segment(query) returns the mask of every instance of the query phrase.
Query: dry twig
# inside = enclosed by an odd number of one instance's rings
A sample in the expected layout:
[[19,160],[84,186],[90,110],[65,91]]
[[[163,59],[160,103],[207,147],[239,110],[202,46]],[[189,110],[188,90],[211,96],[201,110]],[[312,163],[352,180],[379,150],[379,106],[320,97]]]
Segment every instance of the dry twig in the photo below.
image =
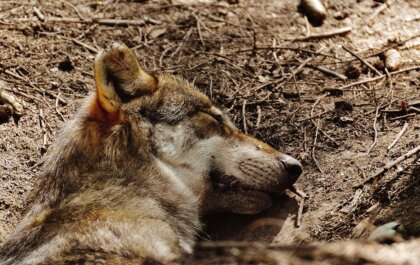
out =
[[[337,88],[334,90],[343,90],[354,86],[371,82],[373,82],[382,78],[386,77],[385,73],[384,75],[377,76],[372,78],[351,83]],[[420,65],[416,65],[416,66],[406,68],[396,71],[392,72],[388,72],[390,76],[398,74],[409,71],[416,70],[420,69]]]
[[348,33],[352,31],[352,28],[350,27],[342,27],[344,28],[339,28],[334,30],[318,34],[314,34],[309,36],[302,37],[294,39],[292,40],[295,41],[303,41],[317,39],[326,38],[338,35],[342,35]]
[[376,125],[378,116],[379,108],[380,110],[380,106],[379,104],[376,108],[374,119],[373,125],[374,133],[374,140],[373,142],[366,152],[366,155],[368,155],[376,144],[377,142],[377,130]]
[[62,120],[63,121],[65,121],[65,119],[61,112],[59,110],[58,105],[60,97],[61,92],[57,95],[55,103],[55,109],[57,113]]
[[388,120],[393,121],[406,118],[414,116],[416,116],[416,113],[410,113],[408,114],[396,117],[391,118]]
[[[282,50],[289,50],[298,52],[302,52],[311,54],[316,55],[320,55],[326,57],[332,58],[337,60],[341,60],[338,57],[332,54],[330,54],[318,51],[313,51],[308,49],[293,47],[287,47],[267,46],[257,46],[256,48],[255,46],[254,50],[269,50],[273,51]],[[230,53],[227,55],[232,55],[237,53],[248,52],[252,51],[253,50],[252,48],[247,48],[249,49],[243,49],[236,51],[234,53]]]
[[376,17],[377,15],[383,11],[392,4],[393,4],[394,0],[387,0],[386,2],[381,5],[377,8],[375,10],[368,18],[367,21],[369,21]]
[[70,7],[76,12],[80,19],[84,19],[84,18],[80,12],[74,5],[69,2],[65,0],[58,0],[61,2],[69,6]]
[[[345,206],[346,207],[342,207],[339,211],[344,213],[349,214],[355,209],[357,204],[360,199],[363,192],[363,190],[361,189],[357,189],[352,198],[350,204]],[[348,201],[350,201],[349,199]]]
[[305,200],[305,198],[303,197],[301,197],[299,203],[298,214],[297,212],[296,226],[299,227],[301,226],[303,211]]
[[75,39],[76,38],[71,39],[65,38],[72,41],[76,44],[85,48],[90,51],[94,53],[98,53],[98,50],[95,48],[87,44],[86,44],[79,40]]
[[[62,17],[46,17],[42,22],[61,23],[76,23],[91,24],[95,24],[93,23],[111,26],[141,26],[147,23],[154,24],[161,24],[161,22],[150,18],[140,19],[135,20],[121,19],[94,18],[88,18],[80,19],[82,18]],[[17,23],[30,22],[37,21],[32,18],[19,18],[5,23]]]
[[[324,177],[324,175],[325,175],[317,160],[315,156],[315,151],[318,135],[320,129],[318,124],[313,121],[312,122],[316,129],[314,139],[313,145],[311,153],[312,158],[316,165],[318,169]],[[329,95],[329,93],[327,93],[319,97],[318,98],[313,105],[311,109],[311,116],[313,116],[313,113],[316,105],[325,97]]]
[[406,122],[405,122],[403,127],[397,135],[393,142],[388,146],[387,150],[389,151],[398,141],[402,136],[408,127],[408,123]]
[[34,12],[39,19],[39,20],[44,21],[45,21],[45,17],[42,13],[40,9],[34,6],[33,8]]
[[260,124],[261,120],[261,108],[258,104],[257,106],[257,116],[256,127],[258,128]]
[[246,112],[246,105],[247,101],[246,98],[243,102],[242,108],[242,112],[243,124],[244,132],[247,134],[248,133],[247,130]]
[[299,206],[296,221],[296,226],[300,228],[301,224],[303,212],[304,203],[306,198],[309,196],[302,191],[293,186],[292,186],[288,189],[300,197]]
[[313,116],[310,116],[310,117],[299,120],[296,122],[302,122],[315,119],[320,118],[324,115],[333,111],[334,110],[328,110],[324,111],[320,113]]
[[329,69],[322,66],[315,65],[311,64],[307,64],[308,67],[319,70],[320,71],[329,75],[335,76],[344,81],[348,79],[345,75],[339,73]]
[[387,164],[383,167],[381,168],[371,176],[366,179],[360,183],[354,186],[355,189],[359,188],[372,181],[379,176],[391,168],[405,160],[420,151],[420,146],[417,146],[406,153],[399,157],[393,161]]
[[6,92],[5,89],[6,86],[5,83],[0,81],[0,102],[2,103],[6,103],[10,104],[13,108],[15,114],[18,115],[22,115],[23,113],[23,108],[22,104],[19,103],[14,96]]
[[[3,72],[17,79],[25,82],[31,87],[35,90],[42,93],[45,93],[53,97],[55,97],[55,95],[53,92],[43,89],[41,89],[34,85],[32,81],[27,77],[23,77],[20,75],[7,69]],[[34,100],[41,101],[38,99],[29,95],[25,94],[26,97],[30,98]],[[65,104],[67,103],[66,101],[60,98],[59,101]],[[20,94],[24,94],[23,92],[20,92]],[[46,102],[44,101],[43,101],[44,103]],[[15,93],[17,93],[16,91]]]
[[352,55],[360,61],[370,69],[376,73],[377,75],[381,75],[381,73],[373,66],[368,62],[351,50],[345,46],[343,44],[343,49],[350,53]]
[[[293,78],[295,78],[295,75],[299,73],[306,65],[314,59],[314,57],[308,57],[308,58],[301,62],[301,63],[296,69],[292,70],[291,75],[291,76],[286,79],[281,85],[283,85],[287,83]],[[320,47],[316,52],[318,53],[322,51],[325,47]],[[279,83],[278,81],[277,83]]]
[[302,198],[308,198],[309,196],[305,193],[302,191],[298,189],[294,186],[292,186],[288,189],[292,192]]

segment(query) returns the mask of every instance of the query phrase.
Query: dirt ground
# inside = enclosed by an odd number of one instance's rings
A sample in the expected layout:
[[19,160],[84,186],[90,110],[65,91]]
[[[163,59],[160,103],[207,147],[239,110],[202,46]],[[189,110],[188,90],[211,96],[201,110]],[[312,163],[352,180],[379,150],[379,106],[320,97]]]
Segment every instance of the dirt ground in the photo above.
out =
[[[297,10],[298,0],[232,1],[117,1],[85,1],[69,0],[63,1],[0,1],[0,78],[5,88],[25,106],[25,115],[0,124],[0,244],[17,224],[25,197],[36,183],[34,178],[57,131],[80,106],[80,102],[93,88],[92,64],[96,51],[116,41],[123,42],[134,49],[142,64],[152,72],[167,72],[182,76],[203,91],[226,110],[240,129],[299,159],[304,167],[304,173],[295,186],[310,196],[305,200],[300,227],[296,225],[300,198],[290,192],[278,198],[274,207],[257,216],[218,215],[205,219],[206,231],[200,236],[204,239],[225,240],[251,240],[286,244],[308,243],[367,237],[375,226],[394,221],[400,222],[399,233],[406,239],[420,236],[420,166],[417,153],[381,174],[371,182],[358,188],[354,187],[383,167],[420,144],[419,124],[420,94],[420,1],[396,0],[376,15],[384,1],[362,0],[325,0],[328,14],[322,27],[312,27]],[[384,69],[382,52],[391,48],[397,48],[402,57],[398,69],[415,68],[395,74],[391,68]],[[355,52],[373,64],[380,73],[368,68],[342,47]],[[131,24],[111,24],[86,18],[129,19]],[[322,73],[320,66],[351,78]],[[388,148],[404,126],[405,132],[392,148]],[[316,37],[343,28],[345,33]],[[357,85],[343,86],[376,77],[373,81]],[[51,16],[63,21],[50,21]],[[391,72],[386,78],[379,76]]]

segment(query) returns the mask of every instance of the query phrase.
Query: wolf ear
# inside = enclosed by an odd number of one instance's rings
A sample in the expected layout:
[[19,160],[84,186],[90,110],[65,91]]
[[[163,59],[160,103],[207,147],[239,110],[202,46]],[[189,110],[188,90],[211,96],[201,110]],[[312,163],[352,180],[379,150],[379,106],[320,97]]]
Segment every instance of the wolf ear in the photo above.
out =
[[99,52],[95,59],[94,68],[94,72],[96,87],[96,103],[103,112],[100,116],[101,119],[108,117],[115,118],[120,111],[121,103],[146,94],[152,94],[157,88],[157,81],[154,76],[141,69],[134,53],[126,46],[122,44],[114,44],[110,50]]

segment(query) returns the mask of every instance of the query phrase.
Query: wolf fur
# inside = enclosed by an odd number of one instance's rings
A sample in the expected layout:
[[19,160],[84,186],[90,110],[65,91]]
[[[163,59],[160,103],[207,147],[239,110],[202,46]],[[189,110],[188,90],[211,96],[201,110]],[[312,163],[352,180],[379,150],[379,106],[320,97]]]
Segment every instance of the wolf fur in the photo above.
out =
[[[302,170],[299,162],[256,139],[239,132],[225,114],[192,85],[180,78],[169,75],[151,75],[141,68],[133,52],[124,45],[114,44],[112,48],[97,55],[94,67],[96,90],[85,102],[75,116],[60,132],[39,175],[39,185],[30,196],[24,217],[0,249],[0,264],[141,264],[150,261],[165,263],[175,261],[184,254],[192,252],[196,235],[200,228],[200,216],[207,213],[222,211],[250,214],[257,213],[271,206],[270,193],[282,191],[294,183]],[[211,172],[220,172],[216,182],[211,176]],[[224,179],[224,188],[220,189],[215,183]]]

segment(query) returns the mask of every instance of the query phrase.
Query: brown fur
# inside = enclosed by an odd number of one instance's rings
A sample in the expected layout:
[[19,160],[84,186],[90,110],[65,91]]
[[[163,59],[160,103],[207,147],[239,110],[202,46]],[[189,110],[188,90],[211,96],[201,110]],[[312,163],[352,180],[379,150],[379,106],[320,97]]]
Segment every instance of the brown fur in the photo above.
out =
[[[182,79],[167,75],[153,76],[140,69],[133,53],[126,46],[116,45],[111,50],[99,54],[95,62],[96,93],[89,97],[76,115],[59,134],[38,177],[40,184],[29,199],[25,216],[0,249],[0,264],[139,264],[151,259],[164,263],[178,259],[182,254],[190,251],[196,234],[200,227],[199,216],[205,212],[222,211],[257,212],[267,207],[267,198],[261,194],[250,200],[236,191],[214,192],[206,169],[197,180],[183,179],[187,188],[178,188],[157,161],[175,169],[178,165],[168,156],[164,156],[166,143],[178,143],[170,133],[179,129],[188,139],[178,148],[180,153],[188,152],[205,140],[216,136],[236,143],[234,148],[244,143],[270,157],[276,156],[281,160],[284,156],[266,144],[238,132],[224,114],[216,110],[208,98]],[[267,179],[259,181],[245,178],[246,185],[256,185],[255,189],[284,189],[297,179],[280,179],[280,173],[272,173],[263,162],[250,158],[238,166],[245,174],[252,175],[255,170],[267,171]],[[196,166],[194,160],[180,163],[179,170],[192,171]],[[228,198],[237,198],[229,205],[225,204]],[[246,207],[241,204],[248,199]]]

